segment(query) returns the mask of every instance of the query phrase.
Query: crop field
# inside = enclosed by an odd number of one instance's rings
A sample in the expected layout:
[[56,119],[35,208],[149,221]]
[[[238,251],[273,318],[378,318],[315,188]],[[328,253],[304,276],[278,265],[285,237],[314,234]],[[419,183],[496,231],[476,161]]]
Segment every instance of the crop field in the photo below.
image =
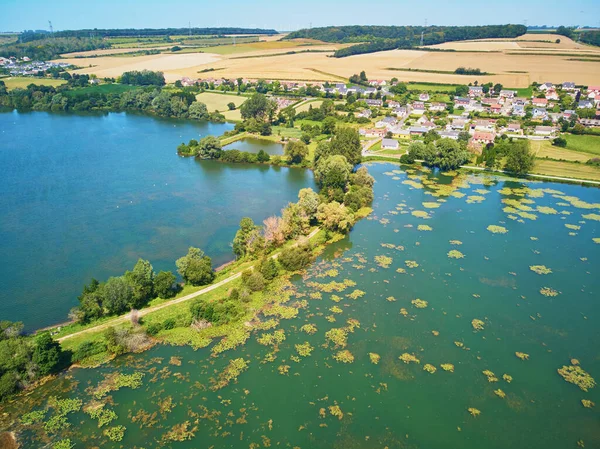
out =
[[600,168],[582,163],[567,162],[537,159],[532,173],[562,177],[567,177],[600,181]]
[[9,77],[5,78],[0,78],[5,84],[8,90],[19,88],[26,88],[30,84],[34,84],[48,86],[53,86],[55,87],[66,83],[66,81],[62,80],[44,78],[22,77]]
[[229,111],[229,110],[227,105],[232,102],[236,105],[236,109],[244,103],[247,97],[243,96],[224,94],[215,93],[211,92],[204,92],[196,96],[197,100],[206,104],[208,111],[212,112],[216,110],[220,112]]
[[563,136],[567,141],[567,148],[576,151],[583,152],[594,155],[600,156],[600,136],[586,135],[576,135],[568,134]]
[[543,140],[545,141],[531,141],[531,148],[537,158],[546,158],[571,161],[584,163],[592,157],[588,154],[564,148],[557,147],[552,145],[551,141]]

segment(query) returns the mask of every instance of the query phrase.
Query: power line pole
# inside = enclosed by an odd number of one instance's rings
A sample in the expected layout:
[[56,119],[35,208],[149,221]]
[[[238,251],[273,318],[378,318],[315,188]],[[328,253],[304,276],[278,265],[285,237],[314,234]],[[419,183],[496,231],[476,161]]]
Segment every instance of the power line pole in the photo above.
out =
[[52,23],[49,19],[48,21],[50,32],[52,36],[53,37],[54,37],[53,32],[53,28]]

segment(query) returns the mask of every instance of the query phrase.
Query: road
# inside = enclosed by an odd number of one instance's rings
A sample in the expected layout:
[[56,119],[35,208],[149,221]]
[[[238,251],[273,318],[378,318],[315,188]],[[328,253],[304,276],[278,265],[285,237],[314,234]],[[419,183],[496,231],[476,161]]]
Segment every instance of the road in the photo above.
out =
[[[241,276],[243,272],[238,272],[216,283],[190,294],[155,306],[141,309],[138,312],[138,317],[142,317],[150,313],[169,307],[191,300],[216,289],[233,281]],[[88,333],[96,332],[130,320],[130,314],[128,313],[101,324],[58,338],[57,341],[62,342],[68,339]],[[305,238],[310,239],[316,235],[319,232],[320,228],[316,228]],[[280,253],[276,253],[270,257],[277,258]],[[296,242],[294,246],[299,245]],[[254,265],[248,268],[254,268]]]

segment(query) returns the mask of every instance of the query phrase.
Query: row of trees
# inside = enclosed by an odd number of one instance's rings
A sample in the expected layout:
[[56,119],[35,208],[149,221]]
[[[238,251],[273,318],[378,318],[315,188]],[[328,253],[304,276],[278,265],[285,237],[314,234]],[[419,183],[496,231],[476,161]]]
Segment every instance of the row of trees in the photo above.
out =
[[119,83],[125,84],[143,86],[165,86],[165,80],[163,72],[157,71],[143,70],[141,71],[134,71],[124,72],[118,80]]
[[0,57],[10,58],[11,57],[22,58],[26,56],[33,60],[48,60],[57,58],[60,54],[74,52],[87,51],[99,49],[109,48],[110,44],[99,38],[91,38],[87,37],[73,37],[47,38],[8,45],[0,46]]

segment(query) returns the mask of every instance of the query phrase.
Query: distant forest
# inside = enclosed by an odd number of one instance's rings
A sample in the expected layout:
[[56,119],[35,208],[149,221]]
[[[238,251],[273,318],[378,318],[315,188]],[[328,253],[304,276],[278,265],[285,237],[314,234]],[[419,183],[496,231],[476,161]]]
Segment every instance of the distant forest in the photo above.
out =
[[597,46],[600,46],[600,31],[586,31],[580,33],[580,41],[589,44]]
[[421,33],[423,33],[423,45],[432,45],[446,42],[476,39],[505,38],[514,38],[526,33],[527,29],[524,25],[509,25],[467,26],[454,27],[450,26],[347,26],[304,29],[289,34],[285,39],[306,38],[319,40],[334,43],[359,43],[357,45],[338,50],[334,53],[334,57],[342,57],[365,53],[369,53],[400,48],[411,48],[421,44]]
[[35,40],[30,42],[0,46],[0,57],[15,57],[20,58],[27,56],[34,60],[47,60],[55,58],[64,53],[110,48],[109,43],[100,38],[49,38],[42,40]]
[[[53,37],[76,37],[80,38],[101,37],[145,37],[162,36],[185,35],[209,35],[250,34],[248,35],[263,34],[274,35],[279,33],[273,29],[220,28],[171,28],[149,29],[91,29],[73,30],[57,31],[52,34]],[[41,31],[25,31],[19,35],[19,41],[23,43],[46,38],[48,37],[50,33]]]

